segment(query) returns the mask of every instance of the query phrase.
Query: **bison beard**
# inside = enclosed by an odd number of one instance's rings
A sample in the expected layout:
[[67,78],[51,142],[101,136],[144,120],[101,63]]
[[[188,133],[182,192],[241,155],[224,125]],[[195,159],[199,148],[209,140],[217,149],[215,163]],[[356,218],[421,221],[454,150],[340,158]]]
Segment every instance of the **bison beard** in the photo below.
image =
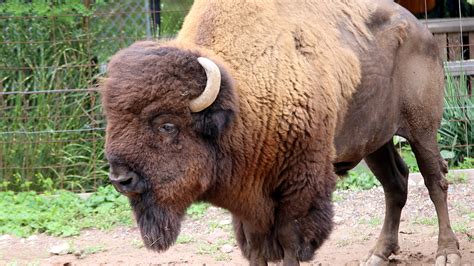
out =
[[158,252],[167,250],[170,246],[174,244],[180,231],[181,222],[184,212],[178,213],[176,211],[157,205],[151,192],[147,191],[136,198],[129,199],[134,212],[140,231],[144,243],[147,248]]

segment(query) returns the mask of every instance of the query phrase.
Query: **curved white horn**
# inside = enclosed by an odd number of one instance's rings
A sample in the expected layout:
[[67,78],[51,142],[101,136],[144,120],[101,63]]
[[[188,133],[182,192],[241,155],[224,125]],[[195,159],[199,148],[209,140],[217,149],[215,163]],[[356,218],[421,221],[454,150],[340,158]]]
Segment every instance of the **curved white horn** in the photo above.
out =
[[207,78],[206,86],[204,90],[201,95],[194,99],[190,101],[189,107],[192,112],[200,112],[208,107],[214,102],[218,95],[220,89],[221,79],[221,75],[220,71],[218,67],[214,62],[207,58],[203,57],[199,57],[197,60],[202,66],[205,70]]

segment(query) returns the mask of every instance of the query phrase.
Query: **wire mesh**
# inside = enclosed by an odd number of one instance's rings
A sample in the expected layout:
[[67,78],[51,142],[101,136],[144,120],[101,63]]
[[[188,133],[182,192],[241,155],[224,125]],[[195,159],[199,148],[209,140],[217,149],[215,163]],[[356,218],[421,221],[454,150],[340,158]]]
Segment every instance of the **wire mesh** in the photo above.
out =
[[103,144],[105,123],[100,106],[96,86],[105,68],[108,58],[120,49],[137,40],[158,38],[164,36],[171,36],[176,33],[192,1],[140,0],[102,1],[98,0],[48,1],[34,1],[0,1],[0,190],[32,190],[41,191],[60,188],[75,191],[93,191],[106,181],[107,169],[103,152]]
[[[100,107],[96,85],[104,71],[108,58],[117,51],[137,40],[173,36],[178,30],[193,0],[131,0],[109,1],[102,0],[40,1],[0,1],[0,190],[35,190],[40,191],[56,188],[61,188],[73,191],[93,191],[106,182],[107,170],[103,152],[103,144],[105,123]],[[413,5],[413,13],[419,17],[434,34],[447,70],[445,107],[439,141],[444,156],[454,163],[462,163],[468,157],[472,156],[474,137],[471,125],[474,109],[472,94],[471,77],[474,73],[474,36],[473,8],[466,0],[396,0],[408,8]]]

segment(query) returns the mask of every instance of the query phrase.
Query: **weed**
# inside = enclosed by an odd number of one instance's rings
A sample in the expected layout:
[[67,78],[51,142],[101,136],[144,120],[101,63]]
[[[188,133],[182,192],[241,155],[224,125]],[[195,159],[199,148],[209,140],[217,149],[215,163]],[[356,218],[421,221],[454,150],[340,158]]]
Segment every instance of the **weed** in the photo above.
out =
[[337,184],[337,189],[348,190],[346,189],[355,190],[365,190],[370,189],[376,186],[380,186],[380,182],[376,178],[369,170],[363,169],[354,169],[356,170],[349,171],[347,176],[341,178]]
[[400,155],[406,164],[408,168],[410,173],[420,172],[419,171],[418,165],[416,159],[416,158],[410,147],[411,146],[406,145],[401,147]]
[[469,234],[469,224],[468,226],[467,222],[463,221],[464,222],[460,222],[454,223],[452,226],[452,228],[456,233],[467,234],[465,235]]
[[142,240],[140,239],[133,239],[131,244],[132,244],[133,247],[137,249],[140,249],[144,247],[144,244]]
[[336,246],[339,247],[343,247],[347,246],[351,244],[351,241],[348,239],[341,239],[343,240],[339,240],[336,242]]
[[232,244],[233,242],[228,239],[222,239],[214,243],[210,244],[208,243],[204,244],[200,244],[198,247],[197,253],[203,255],[212,255],[216,260],[221,261],[225,261],[230,260],[230,256],[228,254],[224,253],[220,250],[220,247],[226,244]]
[[468,175],[465,173],[454,173],[450,172],[446,175],[446,179],[452,184],[466,184],[468,181]]
[[187,244],[192,242],[195,240],[192,237],[192,236],[184,234],[180,234],[177,239],[176,243],[179,244]]
[[416,217],[413,223],[415,224],[424,225],[431,225],[431,226],[439,224],[438,223],[438,219],[435,217]]
[[198,202],[200,203],[195,203],[190,206],[186,211],[186,214],[190,216],[193,219],[198,219],[202,218],[205,214],[207,210],[210,206],[210,204],[202,202]]
[[367,220],[368,219],[363,218],[359,220],[359,224],[366,224],[374,227],[382,224],[382,219],[379,217],[371,217],[371,218]]
[[109,229],[117,225],[132,225],[132,220],[131,213],[128,201],[125,197],[121,195],[111,186],[101,188],[89,198],[84,200],[74,193],[64,191],[60,191],[53,193],[40,195],[34,192],[21,192],[16,194],[12,192],[0,192],[0,208],[2,211],[0,218],[0,234],[12,234],[23,237],[43,232],[51,235],[60,236],[69,236],[78,235],[81,229],[88,228]]
[[332,195],[332,201],[335,202],[340,202],[344,200],[345,199],[344,196],[338,193],[337,192],[336,190]]
[[468,217],[470,220],[474,220],[474,212],[470,212],[472,213],[468,213]]
[[84,256],[85,255],[89,255],[98,253],[106,251],[105,247],[101,245],[97,245],[99,246],[90,246],[83,249]]

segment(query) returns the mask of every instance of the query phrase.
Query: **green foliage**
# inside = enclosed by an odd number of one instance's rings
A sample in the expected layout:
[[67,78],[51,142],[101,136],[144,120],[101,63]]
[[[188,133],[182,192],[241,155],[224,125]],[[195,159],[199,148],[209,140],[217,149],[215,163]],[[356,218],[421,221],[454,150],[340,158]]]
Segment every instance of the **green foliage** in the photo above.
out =
[[415,224],[426,225],[436,225],[438,224],[438,220],[437,217],[417,217],[413,223]]
[[196,219],[202,218],[205,214],[207,210],[210,206],[210,204],[202,202],[198,203],[195,203],[190,206],[186,211],[186,214],[190,216],[191,218]]
[[455,184],[464,184],[468,183],[468,175],[465,173],[457,173],[449,172],[446,177],[446,178],[450,183]]
[[450,166],[457,166],[463,164],[465,157],[471,157],[473,151],[471,146],[474,142],[474,138],[473,129],[471,125],[474,114],[474,102],[472,96],[468,92],[466,76],[462,74],[458,79],[448,74],[447,79],[445,93],[445,109],[443,114],[443,118],[439,134],[440,137],[439,142],[442,148],[442,154],[444,154],[445,159],[449,160]]
[[410,173],[420,172],[417,164],[416,158],[409,145],[405,145],[401,147],[400,154],[402,158],[406,164],[408,168]]
[[184,234],[180,234],[177,239],[176,242],[178,244],[186,244],[190,243],[194,241],[192,237],[192,236]]
[[35,192],[22,192],[18,193],[10,192],[0,192],[0,208],[2,211],[0,214],[0,234],[11,234],[23,237],[38,233],[45,233],[56,236],[67,236],[78,235],[81,229],[88,228],[108,229],[118,225],[132,225],[132,220],[131,213],[128,201],[125,197],[116,192],[112,186],[101,187],[87,199],[82,199],[76,194],[64,191],[60,191],[53,193],[40,195]]
[[340,179],[336,186],[337,189],[348,190],[346,189],[353,190],[365,190],[370,189],[376,186],[380,186],[380,182],[376,178],[368,169],[355,169],[348,172],[348,175]]

